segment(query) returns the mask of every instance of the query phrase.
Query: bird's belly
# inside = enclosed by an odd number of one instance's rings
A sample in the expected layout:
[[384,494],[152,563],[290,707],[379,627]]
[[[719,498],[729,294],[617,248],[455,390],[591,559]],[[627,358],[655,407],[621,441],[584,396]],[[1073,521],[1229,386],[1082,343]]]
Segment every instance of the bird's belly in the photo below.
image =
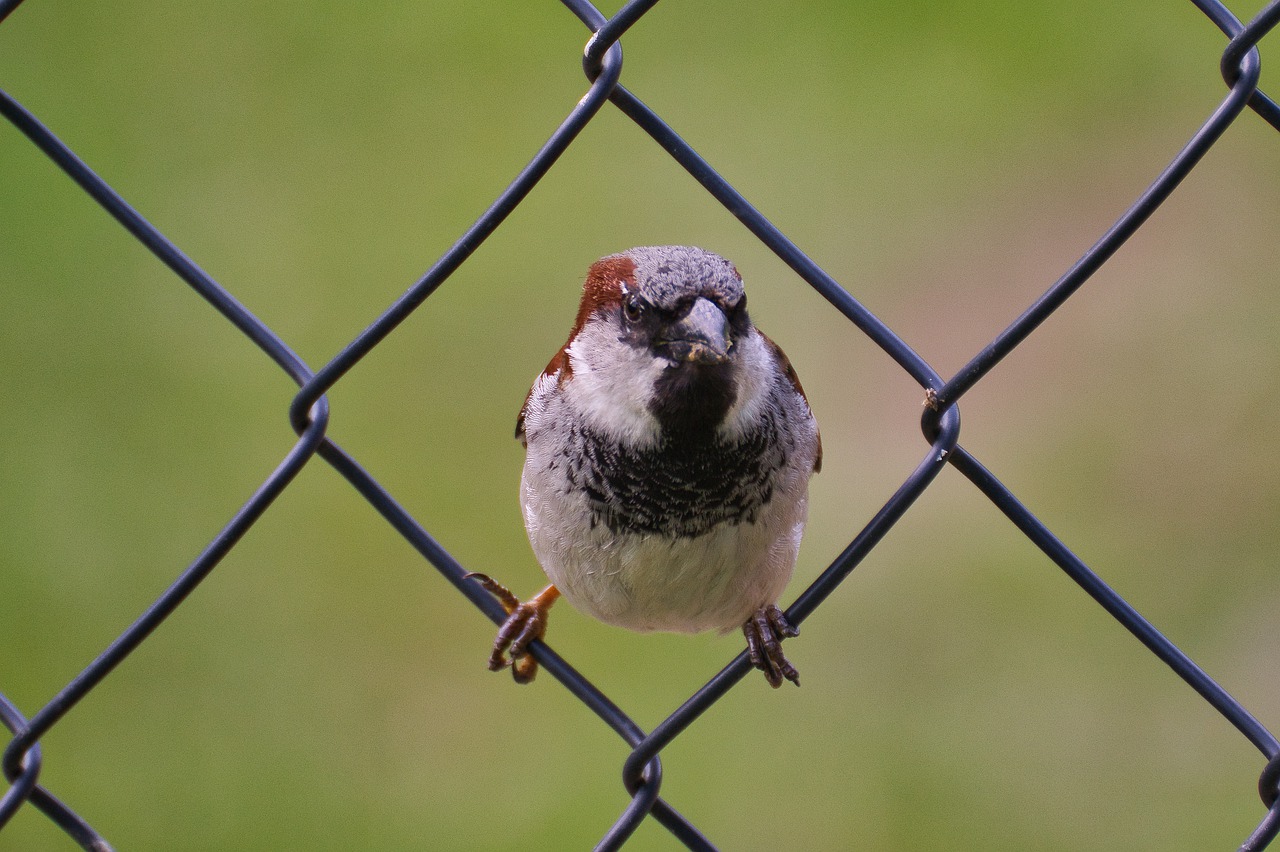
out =
[[698,632],[711,629],[725,631],[737,628],[759,607],[776,602],[793,571],[805,518],[805,499],[767,503],[752,522],[724,522],[697,536],[676,536],[611,530],[607,525],[592,522],[589,507],[562,492],[552,501],[529,500],[526,492],[525,519],[535,554],[550,579],[576,608],[604,622],[639,631]]

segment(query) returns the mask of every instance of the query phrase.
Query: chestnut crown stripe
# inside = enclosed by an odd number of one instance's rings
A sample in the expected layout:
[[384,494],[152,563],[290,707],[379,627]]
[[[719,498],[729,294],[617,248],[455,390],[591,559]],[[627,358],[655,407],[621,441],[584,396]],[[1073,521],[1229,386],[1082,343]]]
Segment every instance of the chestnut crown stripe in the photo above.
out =
[[582,297],[574,326],[569,337],[570,341],[576,336],[595,312],[620,306],[625,290],[636,291],[636,262],[628,255],[613,255],[597,261],[590,268],[584,285]]

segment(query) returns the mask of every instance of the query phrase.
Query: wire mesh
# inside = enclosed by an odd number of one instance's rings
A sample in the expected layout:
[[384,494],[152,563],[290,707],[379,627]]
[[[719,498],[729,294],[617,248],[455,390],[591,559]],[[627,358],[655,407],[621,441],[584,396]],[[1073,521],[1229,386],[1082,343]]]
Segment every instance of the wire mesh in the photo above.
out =
[[[1280,744],[1266,728],[1080,559],[972,454],[960,445],[959,401],[1084,285],[1140,229],[1237,120],[1249,111],[1280,131],[1280,107],[1259,89],[1261,66],[1257,45],[1280,20],[1280,0],[1270,3],[1246,26],[1219,2],[1192,1],[1229,39],[1220,64],[1228,93],[1159,176],[1085,254],[1011,324],[952,376],[946,379],[777,228],[645,103],[623,85],[622,38],[630,28],[642,25],[657,0],[634,0],[609,18],[583,0],[564,0],[563,5],[591,31],[581,62],[590,87],[552,135],[485,212],[425,274],[328,362],[313,370],[273,331],[135,210],[29,110],[0,91],[0,114],[299,386],[288,411],[298,441],[198,557],[176,576],[169,588],[88,666],[29,716],[0,694],[0,721],[13,733],[2,758],[8,786],[0,797],[0,830],[24,806],[40,810],[83,849],[109,849],[108,840],[39,782],[44,761],[40,741],[113,673],[191,594],[317,457],[332,467],[468,601],[496,624],[506,617],[501,605],[466,577],[466,568],[330,435],[330,391],[442,286],[511,215],[601,111],[611,105],[648,136],[748,230],[919,384],[926,403],[921,425],[928,448],[916,467],[834,561],[786,610],[797,626],[821,607],[948,466],[955,468],[1095,602],[1183,680],[1262,754],[1264,766],[1257,785],[1267,813],[1239,848],[1265,849],[1280,830]],[[553,649],[539,642],[532,651],[544,669],[624,740],[631,750],[621,771],[630,802],[599,842],[598,849],[618,849],[651,817],[688,849],[712,849],[713,841],[662,796],[662,752],[743,679],[751,669],[744,651],[649,732]],[[21,4],[0,2],[0,23]]]

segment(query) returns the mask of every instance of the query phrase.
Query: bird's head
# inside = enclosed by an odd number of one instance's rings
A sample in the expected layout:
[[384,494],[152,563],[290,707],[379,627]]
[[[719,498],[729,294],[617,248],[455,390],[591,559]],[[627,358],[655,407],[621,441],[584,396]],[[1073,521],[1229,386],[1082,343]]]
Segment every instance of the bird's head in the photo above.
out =
[[639,247],[598,260],[588,272],[574,330],[566,346],[564,369],[573,386],[570,393],[595,422],[621,438],[644,442],[663,434],[709,434],[723,425],[743,393],[753,359],[765,358],[746,310],[746,297],[740,275],[730,262],[715,254],[692,246]]

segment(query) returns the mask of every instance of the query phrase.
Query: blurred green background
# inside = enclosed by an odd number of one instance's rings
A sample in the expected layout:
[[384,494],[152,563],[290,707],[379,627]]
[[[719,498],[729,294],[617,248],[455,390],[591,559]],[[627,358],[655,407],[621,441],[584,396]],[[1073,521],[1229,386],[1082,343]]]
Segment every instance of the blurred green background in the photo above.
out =
[[[1076,260],[1156,176],[1225,94],[1216,66],[1225,39],[1190,3],[682,2],[667,0],[626,35],[623,79],[774,222],[945,375],[952,374]],[[318,459],[168,622],[44,739],[43,782],[122,849],[582,849],[597,841],[623,809],[622,742],[548,676],[525,689],[483,669],[493,628]],[[751,677],[664,752],[664,796],[723,848],[1070,850],[1236,848],[1261,817],[1258,752],[1037,552],[962,476],[948,470],[788,647],[805,686],[775,691]],[[587,31],[558,3],[156,3],[29,1],[0,26],[0,83],[314,367],[320,367],[410,285],[493,200],[587,90],[578,61]],[[1280,724],[1275,531],[1278,507],[1280,136],[1247,112],[1151,222],[1067,306],[963,400],[963,443],[1094,568],[1273,730]],[[0,130],[0,690],[31,715],[131,622],[205,546],[292,446],[289,380],[6,124]],[[920,388],[782,265],[616,110],[607,106],[521,208],[442,289],[333,390],[331,434],[468,567],[495,574],[526,595],[543,580],[525,542],[515,498],[522,453],[510,434],[525,390],[568,331],[583,270],[595,258],[638,244],[695,243],[731,257],[746,276],[755,320],[789,351],[822,424],[827,464],[813,485],[812,520],[788,602],[832,560],[921,460]],[[648,729],[739,651],[740,637],[639,636],[595,623],[563,605],[552,622],[551,644]],[[63,850],[71,843],[29,807],[0,836],[1,849]],[[627,848],[672,849],[674,840],[650,820]]]

